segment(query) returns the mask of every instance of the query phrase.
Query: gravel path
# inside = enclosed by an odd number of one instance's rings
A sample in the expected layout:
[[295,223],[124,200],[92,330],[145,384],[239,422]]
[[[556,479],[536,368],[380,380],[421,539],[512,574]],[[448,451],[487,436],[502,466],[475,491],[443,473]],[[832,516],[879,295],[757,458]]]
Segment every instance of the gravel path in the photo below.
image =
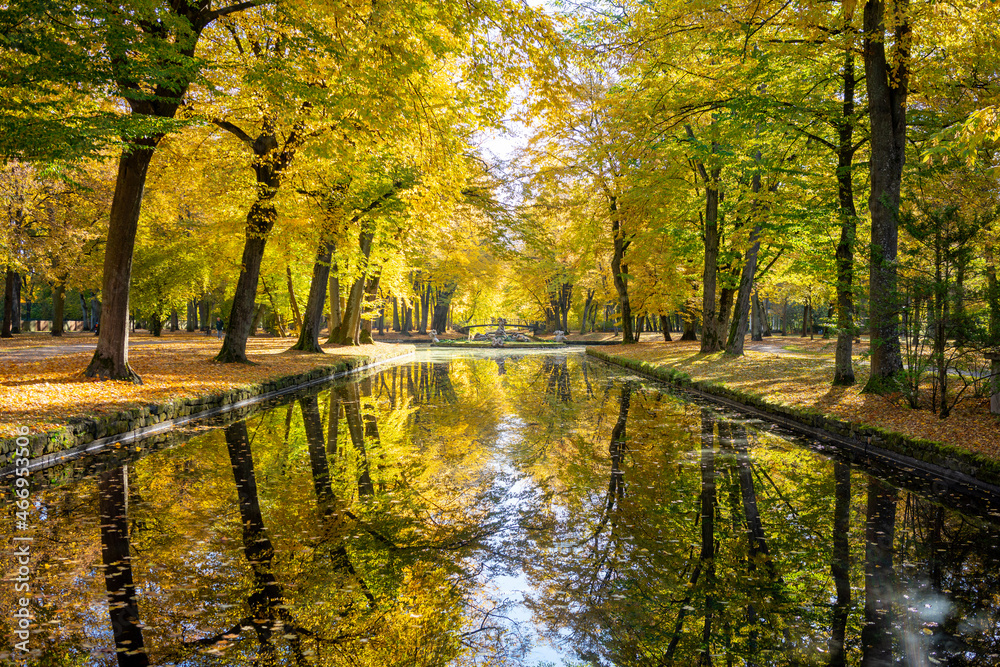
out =
[[[0,348],[0,362],[33,362],[60,356],[64,356],[87,351],[87,353],[96,349],[96,343],[81,343],[79,344],[45,345],[35,347],[4,350]],[[129,342],[130,347],[150,345],[168,345],[186,342],[190,342],[190,338],[177,338],[173,339],[134,341]]]

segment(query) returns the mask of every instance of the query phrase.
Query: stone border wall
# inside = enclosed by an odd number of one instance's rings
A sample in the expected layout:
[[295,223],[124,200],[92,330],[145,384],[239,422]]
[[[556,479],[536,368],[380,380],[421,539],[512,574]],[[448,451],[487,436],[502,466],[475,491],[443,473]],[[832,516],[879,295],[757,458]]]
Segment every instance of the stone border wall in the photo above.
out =
[[695,381],[687,374],[670,367],[622,356],[614,355],[602,350],[587,348],[587,354],[612,364],[627,368],[645,376],[727,404],[802,433],[826,440],[856,453],[891,460],[903,465],[919,468],[962,483],[971,484],[993,494],[1000,494],[1000,462],[958,447],[939,442],[920,439],[874,427],[846,421],[827,415],[819,410],[782,404],[711,381]]
[[[31,453],[30,470],[39,470],[76,456],[96,452],[114,443],[128,443],[160,433],[193,420],[211,417],[236,410],[311,386],[339,378],[349,374],[410,356],[414,351],[413,346],[402,346],[404,351],[392,350],[385,353],[352,357],[302,373],[278,377],[255,384],[205,396],[180,398],[159,404],[153,403],[123,411],[97,419],[77,419],[60,428],[27,436]],[[11,457],[16,448],[14,436],[0,441],[0,479],[14,472]]]

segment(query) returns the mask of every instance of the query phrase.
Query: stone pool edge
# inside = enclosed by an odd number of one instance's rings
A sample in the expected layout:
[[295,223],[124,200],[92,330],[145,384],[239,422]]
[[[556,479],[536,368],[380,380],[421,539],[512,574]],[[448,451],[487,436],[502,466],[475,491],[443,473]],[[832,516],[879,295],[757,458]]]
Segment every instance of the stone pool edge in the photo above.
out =
[[[363,354],[347,358],[303,372],[275,377],[261,382],[203,396],[179,398],[161,403],[153,403],[124,410],[96,419],[76,419],[59,428],[27,435],[30,458],[29,470],[35,470],[53,465],[65,458],[97,451],[116,442],[129,442],[150,436],[188,422],[221,414],[364,370],[410,357],[416,352],[413,345],[400,345],[383,353]],[[12,462],[18,437],[0,439],[0,479],[14,472]]]
[[691,379],[689,375],[669,366],[657,364],[588,347],[585,353],[605,362],[632,370],[642,375],[762,417],[799,432],[824,439],[855,453],[886,459],[910,466],[919,467],[953,480],[977,486],[990,493],[1000,495],[1000,462],[947,443],[915,438],[904,434],[833,417],[813,408],[803,408],[770,401],[761,396],[741,391],[715,381]]

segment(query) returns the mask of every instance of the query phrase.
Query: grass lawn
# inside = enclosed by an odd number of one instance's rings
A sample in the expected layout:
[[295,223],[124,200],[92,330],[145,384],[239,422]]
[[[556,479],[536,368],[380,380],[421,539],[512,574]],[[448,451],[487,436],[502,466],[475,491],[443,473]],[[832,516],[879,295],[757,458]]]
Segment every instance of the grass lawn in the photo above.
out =
[[[412,350],[409,346],[379,344],[354,347],[323,346],[327,354],[321,355],[285,351],[295,342],[294,338],[253,337],[248,341],[248,357],[256,365],[220,364],[212,361],[222,344],[215,336],[177,332],[158,338],[143,334],[132,336],[129,356],[130,363],[143,380],[143,386],[120,382],[97,382],[82,375],[93,353],[89,348],[73,353],[72,347],[94,345],[97,339],[89,333],[54,338],[46,334],[21,336],[0,342],[0,438],[11,438],[17,427],[28,426],[33,432],[51,430],[76,417],[101,416],[145,404],[181,397],[202,396],[257,383],[270,378],[300,373],[322,366],[331,366],[347,358],[363,356],[385,358]],[[59,355],[37,360],[23,360],[8,354],[51,345],[72,346]]]
[[1000,460],[1000,418],[989,413],[988,397],[975,398],[968,392],[944,421],[928,409],[911,409],[901,395],[884,397],[860,393],[868,376],[868,365],[860,363],[857,355],[867,349],[865,342],[855,346],[855,372],[858,383],[852,387],[832,387],[835,340],[775,336],[767,338],[761,344],[747,341],[745,357],[726,360],[721,353],[700,355],[698,342],[644,342],[633,345],[600,349],[612,354],[670,366],[690,375],[692,380],[710,380],[781,403],[806,408],[815,408],[838,418],[894,431],[914,437],[955,445]]

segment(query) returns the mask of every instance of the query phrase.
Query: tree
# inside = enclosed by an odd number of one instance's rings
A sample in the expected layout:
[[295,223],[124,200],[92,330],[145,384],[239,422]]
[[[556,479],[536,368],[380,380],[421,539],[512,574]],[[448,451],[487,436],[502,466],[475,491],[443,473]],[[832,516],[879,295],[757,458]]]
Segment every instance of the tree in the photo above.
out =
[[[870,292],[869,325],[871,340],[871,373],[864,391],[881,394],[896,390],[902,365],[898,333],[898,315],[896,256],[898,249],[898,219],[907,130],[907,97],[909,90],[911,29],[908,0],[896,1],[893,11],[887,14],[885,0],[867,0],[864,11],[864,48],[865,74],[871,127],[870,190],[869,203],[872,228],[869,287]],[[887,34],[891,35],[892,53],[887,55]]]

